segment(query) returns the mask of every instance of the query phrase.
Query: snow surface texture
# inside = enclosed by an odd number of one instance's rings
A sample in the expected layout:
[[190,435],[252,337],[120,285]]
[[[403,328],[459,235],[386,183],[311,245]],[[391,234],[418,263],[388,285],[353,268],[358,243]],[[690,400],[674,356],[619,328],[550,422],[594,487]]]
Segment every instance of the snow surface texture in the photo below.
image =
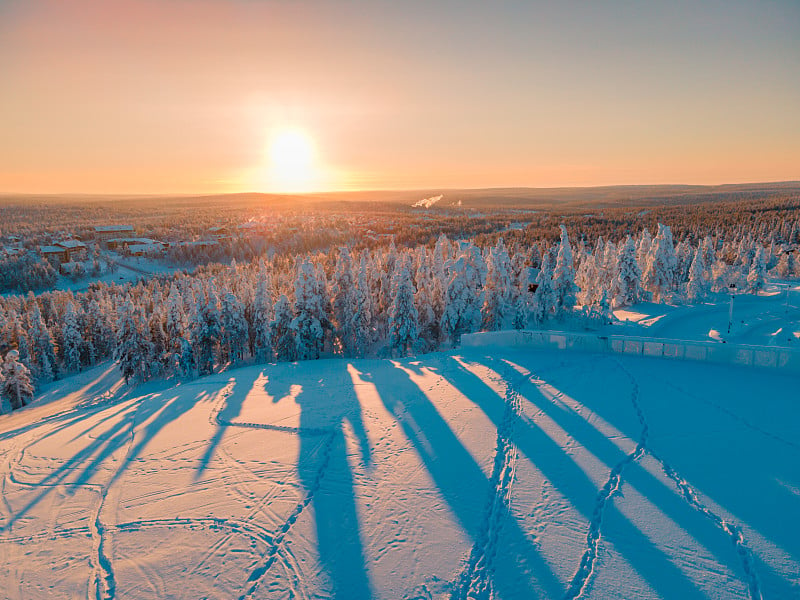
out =
[[426,355],[418,360],[325,360],[238,369],[180,385],[153,383],[132,390],[120,384],[117,370],[108,365],[58,383],[32,406],[0,418],[0,589],[7,598],[406,598],[792,598],[800,596],[800,432],[797,376],[762,370],[622,355],[495,347]]

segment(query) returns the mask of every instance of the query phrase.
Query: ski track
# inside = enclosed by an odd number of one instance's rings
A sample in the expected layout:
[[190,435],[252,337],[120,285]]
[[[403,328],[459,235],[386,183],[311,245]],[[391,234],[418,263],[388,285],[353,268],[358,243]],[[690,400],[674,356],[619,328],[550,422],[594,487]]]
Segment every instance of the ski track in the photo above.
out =
[[[249,573],[239,600],[251,600],[265,576],[276,562],[280,562],[292,582],[291,597],[305,597],[300,585],[298,562],[284,542],[292,526],[309,505],[320,488],[329,465],[336,434],[333,429],[293,427],[222,419],[221,413],[234,385],[229,383],[218,393],[219,398],[208,418],[214,426],[278,431],[298,435],[319,436],[323,438],[320,465],[312,485],[275,534],[251,522],[257,511],[262,510],[266,499],[262,499],[246,519],[224,518],[185,518],[137,520],[115,524],[104,523],[102,516],[109,486],[93,483],[74,484],[62,481],[51,484],[22,481],[12,472],[29,448],[51,433],[50,429],[6,453],[8,468],[1,483],[3,493],[7,482],[26,487],[80,487],[98,494],[98,501],[86,527],[61,528],[22,536],[0,536],[0,542],[19,543],[85,536],[92,542],[90,596],[98,600],[114,600],[116,587],[112,561],[106,550],[108,535],[117,532],[133,532],[156,528],[172,528],[225,530],[229,535],[213,546],[192,572],[197,570],[234,535],[242,535],[267,546],[259,564]],[[602,521],[605,508],[622,485],[624,467],[638,460],[646,453],[660,464],[665,475],[674,482],[681,497],[694,509],[709,519],[730,538],[740,561],[751,600],[762,600],[754,559],[740,526],[716,513],[703,503],[696,489],[647,445],[649,428],[639,401],[639,386],[635,376],[617,359],[613,360],[632,383],[631,401],[641,428],[640,438],[635,448],[614,466],[596,498],[583,555],[564,596],[564,600],[575,600],[583,595],[594,573],[602,531]],[[488,497],[479,532],[464,569],[457,578],[451,596],[452,600],[488,600],[494,597],[491,577],[503,520],[509,511],[517,457],[517,450],[512,440],[515,423],[521,417],[518,384],[529,381],[536,386],[541,379],[529,372],[515,384],[506,377],[505,409],[499,429]],[[102,410],[113,400],[104,394],[92,403],[85,403],[92,413]],[[761,430],[733,414],[747,426],[792,447],[796,444]],[[129,452],[133,443],[138,406],[131,418]],[[58,414],[63,415],[78,412],[75,407]],[[7,501],[3,498],[5,508],[12,514]],[[121,473],[112,474],[112,482]],[[729,412],[709,401],[716,408]],[[10,457],[16,451],[16,460]],[[1,530],[10,530],[7,524]]]
[[[336,439],[335,431],[331,429],[287,427],[267,424],[233,421],[222,419],[221,414],[224,405],[233,391],[233,384],[228,384],[218,393],[219,399],[209,417],[210,423],[222,427],[238,427],[250,429],[261,429],[274,430],[301,435],[309,435],[324,436],[320,466],[310,487],[303,498],[295,507],[273,538],[259,565],[253,569],[244,584],[245,588],[244,592],[239,596],[239,600],[247,600],[252,598],[266,574],[279,558],[284,546],[284,541],[292,526],[312,501],[314,496],[320,488],[329,465],[332,449]],[[289,570],[294,570],[296,564],[291,566],[288,561],[284,559],[284,567]],[[296,595],[296,589],[292,593]]]
[[517,456],[517,450],[512,440],[514,428],[520,412],[520,397],[510,378],[506,378],[505,406],[501,423],[497,430],[497,442],[487,501],[480,530],[471,551],[465,567],[456,580],[456,584],[450,600],[489,600],[495,596],[492,584],[493,564],[498,548],[498,543],[504,518],[510,510],[512,486],[514,481]]
[[[297,561],[285,546],[284,541],[292,526],[312,500],[322,484],[322,480],[329,465],[332,447],[335,441],[335,433],[332,429],[291,427],[259,423],[229,421],[221,418],[220,414],[233,389],[231,384],[219,391],[219,398],[210,415],[209,421],[215,426],[279,431],[299,435],[323,436],[321,463],[311,487],[275,534],[253,523],[252,518],[263,506],[263,500],[257,504],[252,514],[245,520],[230,518],[198,518],[146,519],[114,524],[105,523],[102,518],[108,490],[106,485],[91,483],[78,484],[62,481],[50,484],[24,481],[14,475],[13,466],[19,464],[27,450],[51,433],[50,429],[16,447],[17,460],[7,460],[8,468],[3,480],[3,492],[6,480],[18,486],[46,488],[79,487],[98,494],[98,500],[87,526],[62,528],[21,536],[0,536],[0,542],[17,543],[63,539],[81,536],[91,539],[92,549],[89,597],[98,600],[113,600],[116,594],[116,584],[112,561],[107,551],[107,539],[112,533],[133,532],[157,528],[180,528],[194,530],[206,529],[227,531],[228,535],[210,549],[208,555],[194,568],[193,573],[234,535],[242,535],[267,546],[261,563],[251,571],[244,584],[245,592],[240,595],[242,599],[252,598],[263,578],[272,566],[279,560],[294,583],[292,597],[304,597],[303,592],[297,588],[299,581]],[[137,408],[130,420],[130,438],[126,456],[130,453],[135,435]],[[103,395],[98,402],[90,405],[92,409],[101,410],[111,400]],[[111,477],[112,482],[121,474],[116,471]],[[11,508],[4,499],[4,504],[12,515]],[[73,408],[63,414],[75,412]]]

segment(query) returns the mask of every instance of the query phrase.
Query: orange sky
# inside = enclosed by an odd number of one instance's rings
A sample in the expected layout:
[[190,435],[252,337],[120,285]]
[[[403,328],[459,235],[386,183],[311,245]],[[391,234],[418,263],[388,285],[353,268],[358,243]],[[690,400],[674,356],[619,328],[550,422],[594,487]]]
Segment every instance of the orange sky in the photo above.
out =
[[[800,8],[796,1],[639,3],[635,2],[582,3],[365,1],[303,2],[256,0],[152,0],[148,1],[0,0],[0,192],[172,193],[356,189],[590,185],[638,183],[714,183],[800,179]],[[275,162],[275,146],[288,131],[307,141],[298,156]]]

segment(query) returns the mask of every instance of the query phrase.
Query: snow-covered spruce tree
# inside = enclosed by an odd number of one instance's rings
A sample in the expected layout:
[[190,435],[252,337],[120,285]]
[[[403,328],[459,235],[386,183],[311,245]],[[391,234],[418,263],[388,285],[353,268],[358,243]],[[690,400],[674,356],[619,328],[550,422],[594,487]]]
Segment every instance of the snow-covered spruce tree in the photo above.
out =
[[690,302],[699,302],[704,300],[707,296],[709,292],[709,282],[706,276],[707,268],[704,262],[705,258],[705,254],[700,246],[697,248],[689,270],[689,279],[687,285],[687,297]]
[[444,310],[442,320],[442,329],[445,336],[454,344],[458,343],[461,334],[475,332],[480,325],[481,317],[480,311],[481,301],[476,289],[471,283],[470,273],[475,269],[470,266],[468,257],[461,255],[455,260],[449,260],[446,269],[450,278],[446,289]]
[[10,411],[6,409],[18,409],[30,403],[33,398],[34,390],[29,369],[19,361],[19,353],[15,350],[10,350],[6,355],[0,373],[0,393],[3,405],[0,409],[0,415]]
[[273,317],[272,287],[271,278],[266,269],[262,268],[259,273],[253,304],[252,332],[254,356],[257,362],[264,363],[272,361],[274,357],[271,322]]
[[295,333],[291,326],[294,316],[288,299],[286,295],[282,294],[275,303],[274,312],[274,320],[270,323],[271,335],[274,345],[275,356],[278,361],[293,361],[297,359],[297,344],[295,338]]
[[43,382],[52,381],[57,373],[55,350],[51,335],[47,326],[44,321],[38,304],[34,299],[33,304],[33,308],[30,319],[30,330],[31,352],[33,356],[34,372],[35,378]]
[[92,299],[88,306],[87,315],[87,321],[88,333],[91,337],[91,342],[95,350],[96,356],[99,361],[113,355],[115,339],[111,312],[108,308],[104,309],[96,299]]
[[641,271],[636,258],[636,248],[633,239],[629,236],[627,236],[625,243],[620,250],[618,257],[617,294],[614,300],[613,305],[617,307],[628,306],[642,300],[641,277]]
[[658,223],[659,231],[650,248],[644,273],[644,287],[653,294],[655,301],[660,302],[665,300],[675,291],[677,263],[671,231],[668,226]]
[[414,289],[407,261],[402,264],[398,264],[395,269],[394,288],[394,297],[389,316],[389,341],[391,350],[404,356],[418,337],[418,313],[414,303]]
[[528,267],[523,267],[517,272],[515,284],[516,290],[514,304],[513,325],[515,329],[525,329],[531,326],[538,326],[539,322],[535,320],[538,314],[536,296],[532,290],[536,280],[535,270]]
[[[606,294],[609,299],[613,299],[618,293],[618,277],[619,273],[618,268],[618,256],[619,252],[616,245],[613,241],[609,240],[605,247],[602,272],[602,284],[601,288],[606,291]],[[598,298],[602,291],[598,290]]]
[[150,370],[148,362],[150,357],[149,345],[130,296],[121,307],[117,328],[116,360],[119,364],[120,370],[125,380],[126,384],[133,380],[141,382],[145,381],[149,378]]
[[593,302],[597,294],[599,279],[599,273],[596,265],[596,261],[593,254],[586,254],[580,262],[575,277],[578,288],[577,299],[582,305],[587,306]]
[[170,340],[176,340],[184,335],[186,328],[186,317],[183,299],[177,285],[173,284],[170,289],[167,299],[167,307],[165,327],[166,334]]
[[553,285],[553,272],[551,252],[545,252],[542,260],[542,264],[536,279],[535,306],[536,312],[534,316],[535,321],[541,324],[555,313],[556,307],[556,294]]
[[68,373],[74,373],[79,371],[81,367],[81,346],[83,339],[78,324],[78,319],[73,301],[68,301],[66,306],[62,324],[62,334],[63,342],[62,351],[64,370]]
[[149,332],[150,354],[149,363],[150,373],[150,377],[161,377],[170,374],[172,359],[168,337],[165,331],[164,322],[164,316],[162,312],[162,308],[159,304],[155,304],[152,313],[147,321],[147,327]]
[[214,285],[210,284],[205,298],[198,306],[192,326],[195,352],[196,353],[195,362],[200,375],[212,374],[222,329],[219,303]]
[[566,227],[562,224],[560,227],[561,231],[560,241],[553,278],[553,286],[555,294],[555,305],[557,313],[561,314],[565,312],[573,309],[576,302],[576,297],[577,287],[575,283],[575,275],[572,252]]
[[636,249],[637,251],[636,257],[638,265],[646,265],[653,241],[652,237],[648,229],[644,228],[638,240]]
[[748,290],[753,293],[757,293],[763,290],[766,282],[766,265],[763,247],[759,243],[752,260],[747,278]]
[[319,283],[316,277],[315,266],[307,258],[297,266],[297,277],[295,283],[295,317],[291,323],[291,327],[295,333],[298,360],[318,359],[322,349],[324,334],[322,326],[323,314],[323,299],[319,293]]
[[339,252],[333,277],[333,296],[332,300],[335,331],[338,341],[345,356],[352,356],[355,352],[355,343],[352,318],[356,311],[356,292],[354,282],[352,262],[348,247],[341,247]]
[[483,329],[491,331],[504,329],[510,325],[513,318],[513,300],[511,274],[511,261],[502,239],[490,250],[482,311]]
[[244,306],[232,292],[228,292],[222,297],[221,308],[221,327],[222,327],[220,344],[221,350],[221,360],[225,362],[229,361],[235,363],[243,359],[247,344],[248,338],[247,324],[244,315]]
[[439,323],[434,306],[434,283],[433,272],[427,256],[420,260],[415,276],[416,288],[414,299],[419,317],[419,327],[421,347],[425,349],[429,349],[434,347],[439,338]]
[[680,241],[676,248],[676,259],[677,263],[676,274],[677,287],[680,289],[685,286],[689,279],[689,272],[694,258],[695,252],[691,245],[687,240]]
[[195,354],[191,344],[184,336],[178,337],[176,343],[178,350],[174,358],[175,362],[174,369],[178,376],[184,378],[189,379],[194,377],[196,369]]
[[783,278],[790,278],[795,277],[797,273],[796,260],[793,252],[786,250],[782,251],[776,267],[777,275]]
[[372,300],[370,289],[367,257],[362,254],[359,267],[357,285],[355,292],[355,309],[351,321],[351,330],[353,335],[354,351],[355,355],[362,357],[368,353],[372,342],[372,332],[371,328],[372,318]]

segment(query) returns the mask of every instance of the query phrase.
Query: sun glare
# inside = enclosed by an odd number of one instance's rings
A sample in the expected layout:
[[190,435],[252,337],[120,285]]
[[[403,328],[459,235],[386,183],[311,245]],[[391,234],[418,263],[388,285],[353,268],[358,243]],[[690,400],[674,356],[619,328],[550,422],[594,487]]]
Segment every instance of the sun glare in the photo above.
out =
[[293,193],[315,191],[320,183],[320,176],[316,156],[316,149],[312,139],[304,131],[293,129],[278,131],[271,139],[269,151],[269,165],[267,187],[274,192]]

